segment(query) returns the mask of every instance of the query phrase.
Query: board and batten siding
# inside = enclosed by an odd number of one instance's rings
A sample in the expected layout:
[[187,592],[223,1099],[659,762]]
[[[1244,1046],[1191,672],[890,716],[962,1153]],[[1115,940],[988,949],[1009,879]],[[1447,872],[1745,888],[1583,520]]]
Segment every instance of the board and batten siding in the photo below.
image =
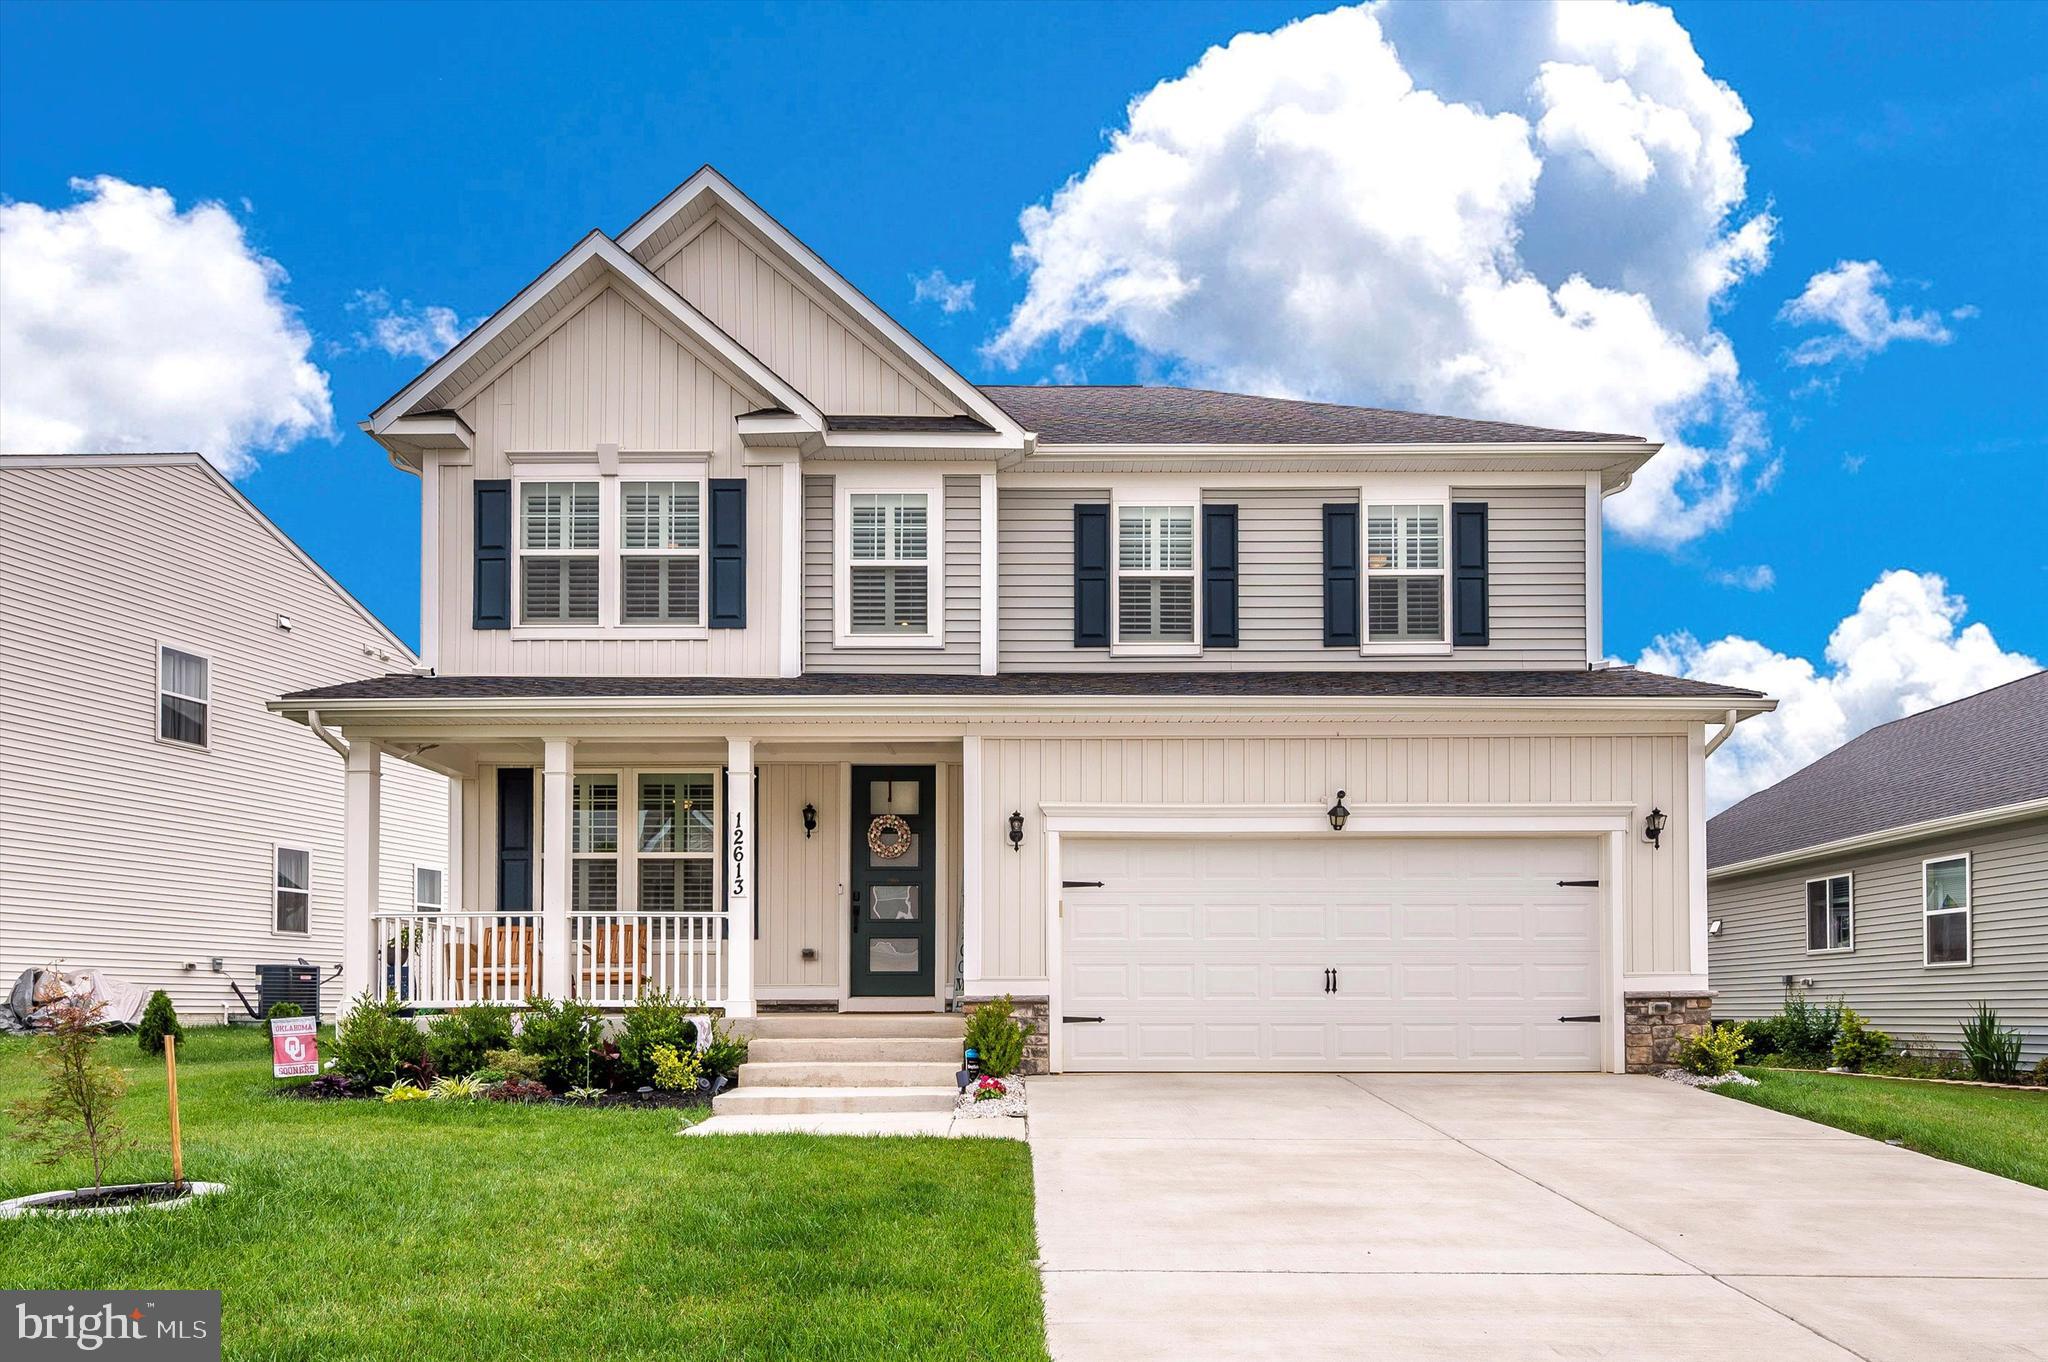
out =
[[[1754,1018],[1779,1012],[1785,999],[1784,975],[1814,979],[1810,999],[1840,999],[1897,1041],[1949,1051],[1960,1049],[1960,1025],[1980,999],[1998,1010],[2002,1023],[2023,1033],[2029,1065],[2048,1053],[2048,818],[1978,831],[1913,841],[1832,859],[1812,859],[1790,868],[1713,878],[1709,883],[1710,915],[1722,921],[1722,934],[1710,940],[1710,974],[1717,1017]],[[1965,853],[1971,856],[1972,963],[1964,967],[1928,967],[1923,964],[1921,875],[1923,860]],[[1806,949],[1806,881],[1844,873],[1853,875],[1852,951],[1809,953]]]
[[[266,711],[265,702],[287,691],[382,675],[411,659],[365,656],[365,647],[390,651],[391,643],[206,470],[187,464],[9,467],[0,459],[0,979],[4,988],[26,967],[95,968],[146,989],[164,988],[189,1021],[220,1020],[234,981],[254,1000],[254,965],[308,959],[330,972],[341,961],[343,774],[341,759],[303,726]],[[447,785],[440,776],[385,757],[379,907],[410,911],[415,863],[447,867]],[[156,741],[158,644],[186,649],[210,658],[212,705],[210,743],[204,751]],[[273,846],[311,851],[310,934],[273,932]]]
[[[762,404],[760,398],[734,388],[712,367],[615,290],[606,289],[569,314],[534,347],[465,403],[460,412],[474,432],[475,449],[468,464],[429,458],[422,476],[437,479],[440,672],[455,675],[777,675],[779,664],[782,469],[745,466],[733,418]],[[590,638],[520,638],[515,630],[473,630],[474,481],[518,476],[510,453],[550,453],[591,460],[590,478],[598,478],[595,455],[598,444],[616,444],[627,452],[676,453],[680,460],[704,459],[707,477],[748,479],[747,626],[687,639],[634,638],[593,626]]]
[[836,415],[956,415],[961,408],[910,366],[885,351],[842,307],[767,255],[751,229],[717,214],[656,262],[657,275],[760,360],[812,400],[822,411]]
[[[759,767],[760,786],[757,851],[761,858],[757,899],[760,928],[755,954],[756,985],[766,991],[799,990],[836,996],[841,978],[841,942],[846,930],[840,893],[847,849],[843,765],[832,763],[766,764]],[[816,810],[817,829],[810,837],[803,834],[802,811],[807,803]],[[802,958],[806,947],[816,953],[812,960]]]
[[[1211,670],[1426,669],[1583,668],[1586,664],[1586,516],[1584,487],[1452,488],[1451,500],[1487,503],[1491,645],[1453,649],[1448,658],[1361,657],[1357,649],[1323,646],[1322,505],[1357,499],[1357,488],[1232,488],[1206,487],[1203,501],[1239,507],[1239,647],[1205,650],[1198,665]],[[1073,648],[1073,505],[1111,500],[1111,491],[1036,488],[1022,482],[1004,482],[998,504],[1000,564],[1000,659],[1004,671],[1184,669],[1188,661],[1114,656],[1107,650]]]
[[944,645],[940,648],[835,648],[834,557],[840,546],[835,531],[835,479],[830,475],[804,476],[803,665],[807,672],[917,673],[978,671],[980,663],[980,478],[970,475],[947,475],[943,481]]
[[1632,837],[1623,967],[1630,975],[1691,973],[1688,788],[1689,736],[1676,733],[1554,736],[1527,732],[1514,735],[1429,734],[1271,737],[987,737],[982,744],[982,782],[983,836],[984,912],[980,972],[970,960],[969,977],[1040,978],[1046,974],[1045,889],[1041,856],[1012,853],[995,811],[1020,810],[1026,817],[1025,851],[1043,844],[1043,803],[1247,805],[1330,802],[1340,788],[1355,812],[1390,804],[1508,804],[1631,803],[1646,813],[1654,804],[1670,817],[1660,848]]

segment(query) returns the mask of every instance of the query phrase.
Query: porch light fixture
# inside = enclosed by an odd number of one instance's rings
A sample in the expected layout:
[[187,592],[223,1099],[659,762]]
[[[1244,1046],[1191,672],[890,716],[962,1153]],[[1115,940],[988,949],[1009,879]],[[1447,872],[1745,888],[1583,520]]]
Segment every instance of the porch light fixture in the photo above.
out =
[[1008,839],[1014,852],[1020,850],[1024,835],[1024,818],[1020,811],[1013,811],[1008,820]]
[[814,805],[807,802],[801,811],[802,821],[806,838],[809,839],[813,834],[817,825],[817,817]]
[[1331,828],[1335,831],[1341,832],[1345,826],[1351,811],[1344,804],[1345,791],[1339,790],[1336,801],[1327,813]]
[[1661,836],[1667,824],[1667,816],[1656,806],[1644,819],[1644,840],[1651,842],[1655,848],[1661,848]]

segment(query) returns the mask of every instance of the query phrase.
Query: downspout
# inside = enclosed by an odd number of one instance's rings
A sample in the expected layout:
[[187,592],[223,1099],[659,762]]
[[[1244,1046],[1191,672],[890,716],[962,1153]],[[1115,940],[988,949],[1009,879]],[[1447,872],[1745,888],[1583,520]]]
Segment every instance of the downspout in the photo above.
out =
[[1703,756],[1710,757],[1734,731],[1739,721],[1738,712],[1732,708],[1725,712],[1723,728],[1709,739],[1705,746]]
[[314,734],[346,761],[350,750],[347,742],[322,723],[317,710],[307,710],[307,724]]

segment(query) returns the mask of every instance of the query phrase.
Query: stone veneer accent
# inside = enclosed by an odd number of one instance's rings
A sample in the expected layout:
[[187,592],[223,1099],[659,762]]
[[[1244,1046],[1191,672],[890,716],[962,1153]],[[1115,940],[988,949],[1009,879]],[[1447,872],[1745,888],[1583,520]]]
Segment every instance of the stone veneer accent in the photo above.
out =
[[[1043,1075],[1050,1072],[1049,997],[1013,997],[1013,1017],[1032,1028],[1025,1039],[1021,1073],[1026,1076]],[[959,997],[955,1004],[962,1013],[992,999],[988,995]]]
[[1625,1069],[1631,1073],[1654,1072],[1673,1065],[1677,1048],[1682,1041],[1703,1034],[1711,1025],[1713,993],[1696,991],[1664,991],[1656,992],[1627,992],[1624,996],[1625,1030]]

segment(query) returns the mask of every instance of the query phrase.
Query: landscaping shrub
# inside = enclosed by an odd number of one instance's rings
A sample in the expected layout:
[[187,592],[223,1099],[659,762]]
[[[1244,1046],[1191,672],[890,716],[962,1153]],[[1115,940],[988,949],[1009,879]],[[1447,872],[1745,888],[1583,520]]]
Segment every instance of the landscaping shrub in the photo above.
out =
[[693,1047],[679,1052],[675,1046],[663,1044],[655,1047],[653,1054],[653,1086],[665,1091],[694,1092],[699,1085],[702,1076],[699,1055]]
[[456,1008],[434,1018],[427,1027],[428,1052],[437,1074],[467,1076],[486,1066],[490,1052],[508,1049],[514,1044],[510,1008],[491,1004],[478,1004]]
[[1013,1075],[1022,1064],[1024,1041],[1033,1028],[1014,1019],[1014,1000],[1007,994],[979,1005],[968,1016],[964,1046],[977,1052],[982,1072],[998,1078]]
[[1841,1000],[1817,1004],[1807,1001],[1803,990],[1790,991],[1781,1012],[1767,1021],[1776,1052],[1803,1059],[1826,1061],[1831,1055],[1834,1043],[1840,1029],[1843,1006]]
[[367,992],[356,999],[340,1020],[334,1050],[334,1068],[366,1088],[388,1087],[403,1077],[417,1080],[430,1076],[427,1038],[401,1010],[395,997],[382,1000]]
[[472,1076],[459,1077],[444,1075],[436,1078],[428,1092],[431,1098],[442,1101],[463,1101],[480,1099],[490,1085]]
[[113,1154],[132,1146],[114,1112],[127,1084],[123,1075],[98,1057],[103,1003],[65,1000],[51,1010],[49,1031],[36,1039],[34,1054],[43,1076],[40,1092],[11,1104],[10,1114],[18,1124],[17,1137],[42,1149],[37,1161],[46,1166],[57,1165],[73,1155],[82,1154],[90,1158],[95,1191],[103,1186],[105,1163]]
[[1897,1077],[1920,1078],[1965,1079],[1970,1077],[1969,1067],[1961,1058],[1951,1055],[1938,1055],[1928,1056],[1896,1053],[1868,1065],[1865,1071]]
[[1764,1056],[1775,1053],[1777,1049],[1775,1029],[1770,1019],[1753,1019],[1732,1023],[1748,1043],[1746,1053],[1752,1062]]
[[285,1018],[303,1017],[304,1013],[302,1006],[288,1000],[279,1000],[271,1005],[265,1014],[265,1020],[270,1021]]
[[748,1060],[748,1038],[729,1029],[717,1020],[712,1019],[710,1038],[700,1055],[703,1071],[707,1074],[725,1077],[729,1080],[736,1080],[738,1068]]
[[2033,1080],[2036,1084],[2048,1085],[2048,1056],[2044,1056],[2042,1059],[2038,1060],[2033,1070]]
[[530,997],[516,1046],[518,1050],[539,1060],[539,1080],[557,1093],[589,1083],[594,1062],[594,1052],[601,1038],[602,1015],[597,1009],[569,999],[551,1000]]
[[695,1024],[687,1017],[680,1001],[665,992],[655,990],[642,995],[626,1012],[617,1043],[619,1079],[625,1085],[635,1087],[652,1083],[655,1077],[655,1050],[664,1045],[679,1051],[696,1047],[697,1033]]
[[1734,1028],[1713,1027],[1699,1035],[1687,1038],[1676,1048],[1675,1061],[1686,1072],[1701,1076],[1716,1077],[1731,1073],[1737,1058],[1748,1046],[1747,1038]]
[[2022,1046],[2021,1035],[2000,1025],[1997,1012],[1984,1003],[1979,1001],[1970,1020],[1962,1022],[1963,1054],[1974,1076],[1984,1082],[2010,1083],[2017,1080]]
[[160,1056],[165,1052],[165,1036],[173,1036],[181,1042],[185,1039],[184,1031],[167,992],[157,989],[148,1000],[138,1026],[138,1043],[143,1053]]
[[1830,1053],[1836,1066],[1855,1072],[1882,1061],[1890,1055],[1892,1044],[1891,1037],[1883,1031],[1868,1027],[1864,1018],[1852,1009],[1846,1008],[1842,1011],[1839,1033]]
[[360,1085],[346,1074],[337,1071],[318,1075],[303,1086],[302,1092],[305,1097],[319,1099],[347,1098],[363,1095]]
[[549,1101],[554,1095],[545,1084],[532,1080],[517,1078],[509,1078],[489,1086],[483,1094],[487,1100],[510,1103],[536,1103]]
[[477,1072],[489,1075],[493,1079],[517,1079],[530,1082],[539,1082],[541,1064],[538,1057],[510,1049],[493,1049],[486,1054],[484,1067]]

